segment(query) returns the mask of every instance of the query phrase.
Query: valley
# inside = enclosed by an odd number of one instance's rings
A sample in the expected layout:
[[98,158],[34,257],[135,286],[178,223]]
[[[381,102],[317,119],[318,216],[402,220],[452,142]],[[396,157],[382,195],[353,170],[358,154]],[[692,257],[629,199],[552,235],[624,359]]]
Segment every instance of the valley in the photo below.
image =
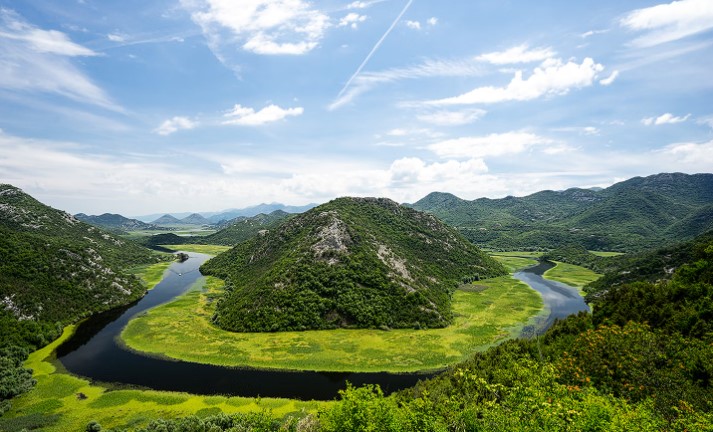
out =
[[[514,372],[530,391],[545,392],[575,410],[591,413],[576,393],[594,391],[587,406],[609,407],[612,416],[633,415],[618,405],[621,397],[635,402],[654,391],[664,395],[655,404],[682,397],[703,414],[710,366],[705,364],[709,334],[711,234],[691,232],[692,240],[641,253],[588,250],[593,244],[570,239],[553,247],[534,242],[526,250],[493,248],[486,253],[432,215],[383,199],[341,198],[295,215],[239,220],[205,237],[181,237],[163,230],[152,236],[107,233],[45,206],[14,188],[6,187],[0,197],[13,209],[2,218],[6,251],[18,244],[31,252],[6,262],[2,288],[13,305],[4,309],[1,357],[12,388],[4,397],[0,430],[80,430],[92,420],[108,428],[140,429],[155,420],[196,415],[207,422],[223,413],[238,422],[264,422],[276,425],[318,420],[325,426],[352,399],[385,407],[398,418],[422,402],[430,407],[420,414],[439,422],[457,415],[457,410],[443,410],[442,392],[454,392],[462,401],[490,397],[478,386],[492,382],[508,390]],[[629,350],[656,349],[661,357],[673,359],[663,369],[629,359],[618,360],[617,371],[646,370],[646,375],[626,375],[639,387],[625,387],[598,368],[608,351],[582,351],[575,341],[602,337]],[[51,269],[48,275],[63,281],[63,273],[52,260],[65,255],[78,261],[63,295],[52,293],[40,302],[21,299],[44,292],[36,269]],[[505,400],[480,412],[490,416],[509,403],[521,403],[509,389]],[[680,385],[679,393],[670,394],[658,387],[662,373]],[[89,295],[95,286],[117,289],[123,297],[96,292],[94,299],[114,299],[100,304]],[[618,390],[613,394],[598,393],[592,382]],[[35,246],[39,240],[55,247],[50,255]],[[7,275],[35,288],[22,292]],[[174,262],[175,251],[188,253],[188,261]],[[666,422],[647,407],[640,414]],[[61,298],[69,308],[48,307]],[[375,415],[367,403],[363,416]],[[30,264],[20,272],[19,258]],[[678,415],[679,421],[693,421],[686,415]],[[118,289],[129,283],[135,291]],[[637,351],[637,359],[651,356]]]

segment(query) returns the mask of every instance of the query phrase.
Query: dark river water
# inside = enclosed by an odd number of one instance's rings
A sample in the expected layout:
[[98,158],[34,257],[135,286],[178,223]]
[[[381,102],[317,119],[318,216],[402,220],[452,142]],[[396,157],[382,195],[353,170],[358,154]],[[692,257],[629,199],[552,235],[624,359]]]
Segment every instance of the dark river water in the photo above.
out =
[[[96,315],[81,323],[73,336],[57,349],[57,357],[69,372],[100,382],[125,384],[159,390],[187,392],[195,394],[216,394],[255,397],[277,397],[307,400],[330,400],[336,397],[340,389],[346,388],[347,381],[357,386],[369,383],[378,384],[387,393],[413,386],[418,380],[430,377],[435,373],[398,374],[394,373],[352,373],[264,370],[245,368],[232,368],[149,357],[123,348],[117,342],[119,335],[130,319],[139,313],[166,302],[185,292],[201,275],[197,268],[210,256],[189,252],[190,259],[182,263],[173,263],[166,277],[144,297],[133,304]],[[527,328],[530,333],[544,331],[554,320],[589,308],[573,288],[543,279],[540,275],[549,268],[548,263],[515,273],[515,277],[540,292],[550,313],[549,317]]]

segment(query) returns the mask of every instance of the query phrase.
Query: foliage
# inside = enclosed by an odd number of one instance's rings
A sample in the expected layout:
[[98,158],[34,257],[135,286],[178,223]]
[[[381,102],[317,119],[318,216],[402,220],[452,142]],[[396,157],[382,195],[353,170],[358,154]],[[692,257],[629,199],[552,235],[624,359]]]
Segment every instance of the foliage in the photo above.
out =
[[551,249],[570,244],[577,244],[587,249],[628,252],[639,251],[678,241],[688,240],[713,228],[713,174],[660,174],[643,178],[636,177],[599,191],[580,189],[571,189],[559,192],[543,191],[524,197],[508,197],[496,200],[483,198],[468,202],[452,195],[434,192],[413,204],[414,208],[432,213],[455,227],[467,238],[476,244],[498,250]]
[[406,208],[386,199],[341,198],[294,217],[276,229],[240,244],[203,265],[201,272],[227,280],[225,297],[218,305],[215,321],[222,328],[235,331],[276,331],[337,328],[424,328],[443,327],[452,321],[451,298],[458,285],[465,280],[478,280],[507,273],[503,267],[432,216]]
[[8,407],[4,401],[28,390],[34,383],[28,370],[21,365],[28,351],[40,348],[58,336],[63,325],[77,320],[90,314],[130,302],[140,297],[145,290],[140,280],[125,271],[128,266],[156,262],[159,258],[146,249],[122,240],[77,220],[71,216],[42,204],[13,186],[0,184],[0,292],[0,406]]

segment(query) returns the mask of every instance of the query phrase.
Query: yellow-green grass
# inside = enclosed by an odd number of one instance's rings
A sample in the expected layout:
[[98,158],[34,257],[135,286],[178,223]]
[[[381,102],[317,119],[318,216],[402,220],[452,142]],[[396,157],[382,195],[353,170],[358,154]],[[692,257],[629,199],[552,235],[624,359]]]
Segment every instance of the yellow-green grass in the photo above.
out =
[[155,287],[162,280],[167,269],[172,263],[170,260],[149,265],[139,266],[131,269],[131,273],[141,278],[149,290]]
[[543,255],[545,252],[527,251],[511,251],[503,252],[493,251],[489,253],[492,255],[504,256],[517,257],[526,257],[535,259]]
[[174,301],[151,310],[130,321],[120,337],[127,346],[139,352],[193,362],[223,365],[299,370],[338,371],[376,371],[409,372],[439,369],[464,359],[474,352],[485,349],[508,338],[516,336],[524,325],[542,310],[543,304],[539,295],[525,284],[506,276],[465,286],[454,294],[453,309],[457,316],[453,325],[442,329],[397,329],[388,331],[369,329],[342,329],[318,331],[266,333],[236,333],[224,331],[212,324],[210,320],[215,310],[215,301],[222,293],[223,283],[218,279],[207,277],[207,283],[197,285]]
[[172,418],[193,415],[208,415],[220,413],[251,412],[269,410],[277,419],[292,413],[315,412],[320,408],[328,406],[329,402],[306,402],[284,399],[211,396],[200,396],[183,393],[142,390],[120,390],[92,384],[87,380],[60,371],[61,367],[54,358],[54,351],[62,342],[71,336],[76,326],[68,326],[58,340],[31,354],[25,364],[34,371],[33,376],[38,381],[34,389],[12,400],[12,408],[0,418],[0,430],[19,430],[34,422],[50,422],[42,427],[42,431],[83,431],[89,421],[97,421],[105,428],[136,428],[156,418]]
[[524,268],[537,264],[537,260],[532,257],[509,255],[502,255],[498,253],[492,253],[491,256],[496,260],[503,264],[509,272],[513,273]]
[[212,245],[185,244],[184,244],[180,245],[160,245],[164,247],[172,250],[199,253],[215,256],[232,248],[230,246]]
[[571,286],[578,288],[581,295],[584,295],[582,288],[589,283],[598,279],[602,275],[583,267],[561,262],[554,261],[556,266],[546,271],[543,275],[544,278],[564,283]]
[[597,251],[588,251],[591,253],[597,256],[604,257],[610,257],[624,255],[624,253],[617,252]]

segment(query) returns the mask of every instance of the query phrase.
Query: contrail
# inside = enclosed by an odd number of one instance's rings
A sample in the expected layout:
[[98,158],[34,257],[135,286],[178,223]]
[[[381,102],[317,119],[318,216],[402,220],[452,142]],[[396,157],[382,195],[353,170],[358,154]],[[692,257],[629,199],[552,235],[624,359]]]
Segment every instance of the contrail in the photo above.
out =
[[337,96],[337,100],[343,95],[346,90],[351,84],[356,77],[360,74],[362,70],[372,57],[379,48],[385,39],[390,33],[402,17],[412,4],[414,0],[409,0],[403,9],[387,30],[375,45],[360,65],[354,74],[350,78],[345,85],[341,90]]

